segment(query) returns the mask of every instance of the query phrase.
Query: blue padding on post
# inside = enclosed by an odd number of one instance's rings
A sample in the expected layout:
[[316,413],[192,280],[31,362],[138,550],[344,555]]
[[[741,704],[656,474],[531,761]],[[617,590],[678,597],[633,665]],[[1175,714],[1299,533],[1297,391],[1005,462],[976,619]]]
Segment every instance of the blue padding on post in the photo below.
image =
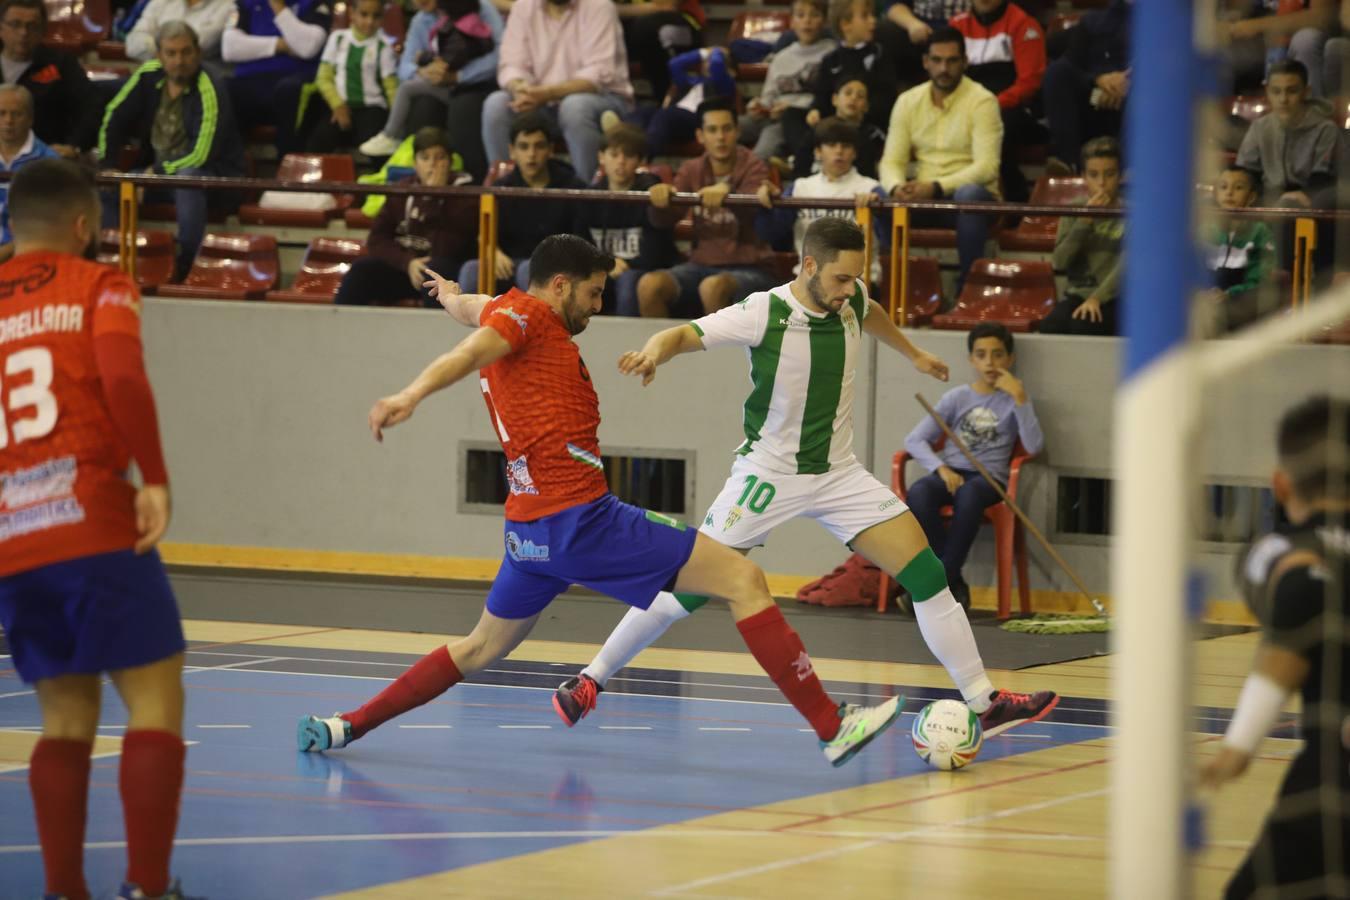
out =
[[1124,334],[1127,338],[1124,377],[1128,379],[1186,339],[1190,290],[1195,274],[1191,210],[1193,187],[1193,110],[1198,74],[1192,35],[1193,4],[1170,0],[1138,0],[1133,5],[1131,44],[1131,88],[1126,111],[1126,162],[1130,175],[1125,250]]

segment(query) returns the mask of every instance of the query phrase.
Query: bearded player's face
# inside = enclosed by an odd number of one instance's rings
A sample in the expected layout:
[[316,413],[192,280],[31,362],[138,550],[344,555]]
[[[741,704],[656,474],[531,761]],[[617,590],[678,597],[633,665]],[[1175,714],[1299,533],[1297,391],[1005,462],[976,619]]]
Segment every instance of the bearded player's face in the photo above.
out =
[[576,335],[584,331],[588,325],[590,318],[601,310],[603,290],[606,276],[605,272],[598,272],[586,279],[568,282],[568,292],[564,298],[562,305],[564,322],[570,333]]

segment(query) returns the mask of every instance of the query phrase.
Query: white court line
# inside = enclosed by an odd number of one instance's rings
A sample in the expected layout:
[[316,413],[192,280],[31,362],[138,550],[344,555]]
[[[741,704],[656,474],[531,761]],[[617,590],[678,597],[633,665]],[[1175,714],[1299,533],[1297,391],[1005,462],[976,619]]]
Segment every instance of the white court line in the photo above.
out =
[[407,724],[398,726],[400,729],[451,729],[453,726],[446,724]]
[[249,729],[253,726],[249,724],[201,724],[194,727],[204,729]]
[[33,690],[26,690],[24,691],[20,691],[0,694],[0,699],[4,699],[16,697],[33,695],[37,692]]
[[550,730],[554,726],[548,725],[510,724],[500,724],[496,726],[500,729],[517,730]]
[[630,731],[649,731],[653,730],[652,726],[610,726],[602,725],[597,727],[601,730]]
[[[783,832],[753,829],[707,829],[683,828],[677,827],[630,830],[613,829],[593,830],[438,832],[249,836],[177,838],[174,846],[229,846],[436,841],[507,840],[512,839],[535,840],[599,838],[617,837],[661,841],[734,837],[782,840]],[[828,839],[881,838],[902,840],[912,832],[853,832],[815,831],[802,829],[797,834]],[[125,841],[100,841],[84,843],[86,850],[118,850],[126,847]],[[0,854],[40,853],[40,845],[0,845]],[[1000,837],[1020,840],[1026,836],[1005,834]],[[940,831],[950,826],[930,826],[927,830]]]
[[793,867],[820,860],[833,858],[920,836],[956,832],[963,825],[979,824],[1108,793],[1110,788],[1101,788],[989,813],[985,813],[937,826],[927,826],[871,838],[862,842],[806,855],[746,868],[691,881],[650,892],[649,896],[668,897],[705,887],[754,875]]
[[744,727],[699,727],[698,731],[707,732],[750,732],[752,728]]
[[287,661],[288,657],[261,657],[242,660],[238,662],[213,666],[184,666],[184,673],[226,670],[248,666]]

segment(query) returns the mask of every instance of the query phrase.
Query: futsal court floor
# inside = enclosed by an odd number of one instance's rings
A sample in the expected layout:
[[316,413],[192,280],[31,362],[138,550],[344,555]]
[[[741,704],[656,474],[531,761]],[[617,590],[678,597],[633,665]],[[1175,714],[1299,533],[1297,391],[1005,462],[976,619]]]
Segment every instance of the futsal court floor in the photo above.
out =
[[[913,753],[908,734],[915,713],[929,700],[956,695],[938,666],[817,658],[816,669],[835,698],[871,702],[897,692],[906,696],[905,714],[893,729],[840,770],[827,765],[808,729],[746,653],[649,649],[601,695],[598,711],[571,730],[551,710],[551,690],[591,658],[595,644],[527,641],[511,658],[341,751],[311,755],[294,749],[297,716],[354,708],[446,637],[411,633],[189,620],[186,780],[173,867],[192,895],[259,900],[309,898],[811,898],[1090,898],[1106,896],[1110,733],[1106,722],[1109,657],[992,674],[996,684],[1016,690],[1056,689],[1064,698],[1050,718],[986,741],[976,763],[954,774],[928,770]],[[26,760],[40,723],[36,699],[0,656],[0,898],[32,898],[41,892],[41,864],[26,783]],[[1216,897],[1255,834],[1295,742],[1272,737],[1246,777],[1220,796],[1208,814],[1208,846],[1195,856],[1196,897]],[[125,866],[116,768],[124,711],[109,686],[92,775],[86,857],[91,890],[110,897]],[[1243,634],[1196,642],[1197,756],[1209,754],[1230,715],[1257,638]]]

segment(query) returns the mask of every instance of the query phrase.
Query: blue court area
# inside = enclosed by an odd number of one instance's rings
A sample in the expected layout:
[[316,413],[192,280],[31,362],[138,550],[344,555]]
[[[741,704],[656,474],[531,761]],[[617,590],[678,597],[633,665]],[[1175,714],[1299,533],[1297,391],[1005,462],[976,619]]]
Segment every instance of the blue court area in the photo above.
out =
[[[307,712],[326,714],[358,705],[407,667],[413,656],[237,645],[189,653],[187,728],[188,769],[173,868],[190,891],[214,898],[302,898],[355,889],[529,852],[924,772],[909,743],[911,717],[925,702],[954,692],[896,687],[908,697],[906,717],[847,766],[833,770],[820,754],[815,738],[766,678],[629,669],[601,696],[597,712],[569,731],[551,710],[551,690],[580,667],[508,661],[346,748],[323,755],[295,751],[296,717]],[[33,897],[41,892],[41,865],[23,768],[0,773],[0,897]],[[124,863],[116,756],[94,761],[87,840],[90,889],[109,893],[119,882]],[[1065,698],[1051,718],[985,742],[981,760],[1104,736],[1103,702]],[[20,693],[0,699],[0,729],[31,728],[39,723],[35,697]],[[826,684],[839,700],[879,699],[890,692],[877,685]],[[109,687],[104,700],[106,724],[125,723],[124,712]],[[11,671],[0,683],[0,695],[22,690]]]

